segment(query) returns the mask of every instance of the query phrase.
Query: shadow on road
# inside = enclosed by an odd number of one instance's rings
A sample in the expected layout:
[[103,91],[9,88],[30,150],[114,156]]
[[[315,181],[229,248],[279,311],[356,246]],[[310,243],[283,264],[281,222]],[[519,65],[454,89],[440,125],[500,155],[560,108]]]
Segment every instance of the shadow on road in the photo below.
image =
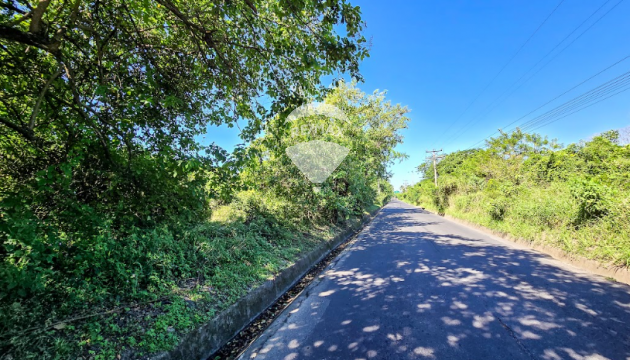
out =
[[[630,291],[628,286],[556,266],[554,260],[537,252],[512,248],[499,242],[495,243],[486,236],[456,225],[446,225],[444,219],[398,202],[382,210],[378,218],[338,265],[324,275],[326,279],[308,295],[316,300],[305,303],[299,311],[311,311],[313,324],[291,323],[291,318],[281,330],[285,334],[271,338],[258,353],[265,354],[275,347],[284,347],[283,359],[311,358],[316,359],[446,359],[623,359],[630,358]],[[312,327],[307,336],[300,335],[299,327]],[[453,233],[440,234],[446,228]]]

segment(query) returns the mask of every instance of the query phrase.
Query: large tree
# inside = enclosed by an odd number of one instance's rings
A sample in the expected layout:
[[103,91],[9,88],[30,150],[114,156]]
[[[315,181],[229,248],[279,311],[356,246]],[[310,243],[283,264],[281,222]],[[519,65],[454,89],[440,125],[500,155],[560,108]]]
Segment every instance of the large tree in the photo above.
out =
[[[358,63],[367,54],[359,9],[342,0],[214,0],[185,1],[177,0],[67,0],[1,0],[0,10],[0,193],[12,190],[22,182],[35,181],[37,174],[44,170],[70,174],[71,193],[88,200],[113,187],[123,189],[121,197],[135,197],[154,187],[142,169],[153,166],[154,172],[168,167],[158,158],[186,160],[199,155],[200,148],[193,138],[206,130],[208,124],[235,124],[240,118],[247,121],[241,133],[244,140],[251,140],[264,126],[265,119],[302,103],[304,99],[322,92],[320,76],[344,72],[359,78]],[[225,154],[214,152],[220,162]],[[179,169],[168,168],[177,175]]]

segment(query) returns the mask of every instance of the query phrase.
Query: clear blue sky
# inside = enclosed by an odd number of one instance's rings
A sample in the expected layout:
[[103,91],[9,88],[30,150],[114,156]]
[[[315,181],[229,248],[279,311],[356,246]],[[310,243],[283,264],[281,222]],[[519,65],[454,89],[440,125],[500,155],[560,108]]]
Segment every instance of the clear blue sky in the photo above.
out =
[[[486,90],[482,91],[513,56],[558,4],[560,0],[523,0],[459,1],[455,0],[382,1],[355,1],[361,8],[367,27],[365,34],[372,42],[371,56],[361,66],[366,82],[358,86],[368,93],[375,89],[388,90],[388,97],[392,102],[406,105],[411,109],[409,129],[404,132],[405,142],[397,149],[408,154],[409,159],[392,167],[392,183],[397,188],[405,182],[414,183],[420,178],[414,169],[426,156],[425,149],[442,148],[447,152],[467,148],[603,69],[630,54],[630,0],[565,0],[547,21]],[[630,90],[536,131],[567,144],[609,129],[625,127],[630,124]],[[511,85],[602,5],[605,6],[540,64],[543,65],[617,3],[615,8],[502,103],[493,108],[488,108],[497,97],[507,92]],[[584,84],[526,118],[522,122],[553,108],[621,74],[630,70],[630,58]],[[212,129],[206,138],[228,148],[239,142],[234,130]],[[453,135],[472,121],[471,125],[455,140]],[[477,101],[464,111],[481,92]]]

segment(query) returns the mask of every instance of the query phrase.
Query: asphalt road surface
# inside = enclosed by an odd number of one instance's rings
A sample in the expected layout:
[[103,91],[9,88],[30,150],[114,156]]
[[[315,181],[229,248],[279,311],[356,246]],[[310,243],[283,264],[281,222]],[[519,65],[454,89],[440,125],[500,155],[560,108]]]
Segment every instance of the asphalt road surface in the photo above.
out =
[[455,223],[399,201],[391,201],[359,236],[356,242],[339,256],[276,320],[239,359],[276,360],[313,359],[580,359],[630,359],[630,287],[577,269],[542,254]]

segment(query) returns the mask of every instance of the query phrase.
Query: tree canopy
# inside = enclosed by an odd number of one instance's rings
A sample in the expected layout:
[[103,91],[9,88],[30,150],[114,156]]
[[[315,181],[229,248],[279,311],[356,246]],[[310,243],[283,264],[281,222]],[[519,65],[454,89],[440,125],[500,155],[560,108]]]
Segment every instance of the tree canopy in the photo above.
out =
[[[407,126],[407,108],[387,101],[383,91],[367,95],[341,77],[360,81],[359,62],[369,54],[359,8],[343,0],[124,0],[102,1],[0,0],[0,289],[0,353],[19,358],[114,358],[131,348],[149,353],[174,347],[179,336],[203,322],[254,286],[345,226],[386,201],[392,193],[387,165],[405,156],[394,149],[403,140],[399,131]],[[317,191],[286,154],[287,147],[317,139],[347,148],[347,156]],[[289,122],[287,117],[297,106],[318,101],[338,107],[349,119],[336,134],[299,134],[295,126],[322,127],[331,120],[317,115]],[[243,143],[233,150],[199,144],[197,136],[218,125],[237,126]],[[141,309],[154,301],[160,305],[125,315],[124,324],[110,316],[92,316],[88,313],[107,314],[125,304]],[[73,325],[51,331],[49,325],[71,321]],[[333,78],[333,86],[322,83],[321,78]],[[194,308],[183,301],[195,298]]]
[[[322,75],[346,74],[359,79],[358,64],[367,54],[359,8],[343,0],[325,1],[258,1],[254,0],[226,1],[133,0],[129,1],[32,1],[10,0],[0,3],[0,89],[0,191],[17,194],[25,186],[33,194],[41,194],[40,206],[58,208],[69,196],[82,203],[112,204],[129,209],[128,217],[160,216],[170,211],[191,210],[199,199],[201,189],[191,172],[220,171],[214,178],[229,182],[237,170],[244,152],[240,148],[232,155],[214,145],[205,148],[195,141],[195,136],[206,131],[209,124],[234,126],[240,119],[245,125],[240,133],[245,142],[250,141],[262,130],[266,120],[326,92],[320,81]],[[179,193],[178,200],[173,202],[164,195],[168,191]],[[157,210],[149,210],[131,199],[141,199]]]

